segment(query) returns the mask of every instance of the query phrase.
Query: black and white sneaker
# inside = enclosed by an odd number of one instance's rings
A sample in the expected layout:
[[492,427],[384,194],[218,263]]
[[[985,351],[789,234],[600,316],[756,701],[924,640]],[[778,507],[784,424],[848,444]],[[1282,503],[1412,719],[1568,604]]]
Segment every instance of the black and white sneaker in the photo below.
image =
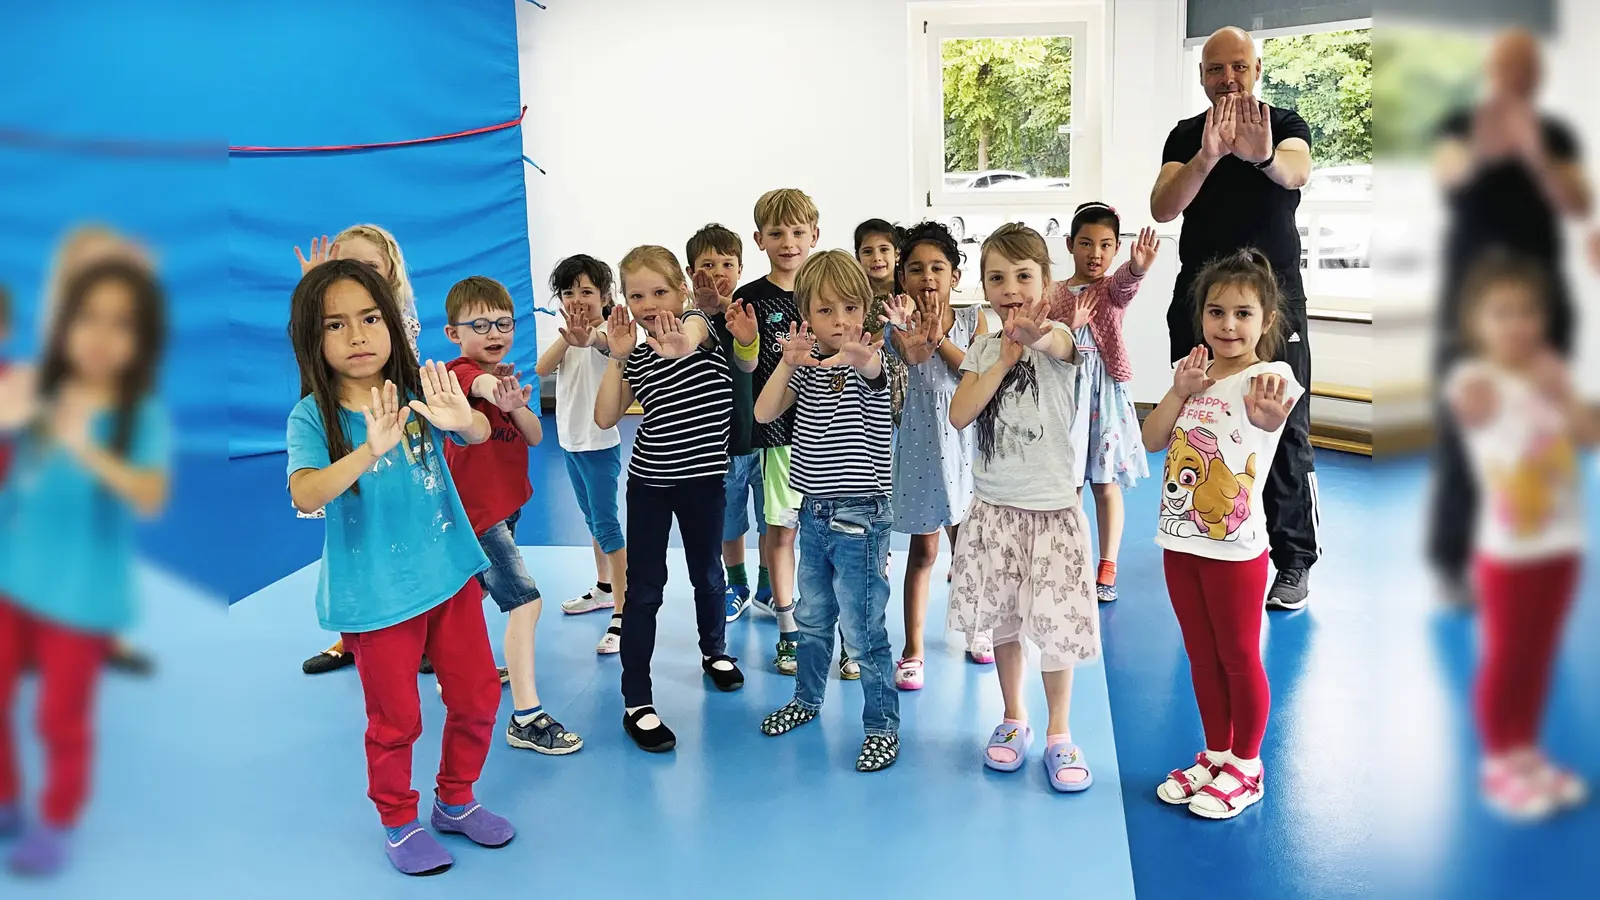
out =
[[1267,596],[1265,605],[1267,609],[1296,610],[1304,608],[1309,598],[1308,570],[1303,568],[1292,568],[1279,571]]
[[526,724],[518,724],[514,715],[506,732],[507,743],[512,747],[532,750],[545,755],[566,755],[580,750],[584,744],[581,737],[568,731],[547,713],[541,713]]

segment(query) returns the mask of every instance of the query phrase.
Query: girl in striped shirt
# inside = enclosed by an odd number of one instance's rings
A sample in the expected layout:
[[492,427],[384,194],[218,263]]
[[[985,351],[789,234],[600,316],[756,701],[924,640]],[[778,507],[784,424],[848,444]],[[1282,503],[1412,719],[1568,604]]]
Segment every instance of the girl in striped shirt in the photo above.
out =
[[[732,378],[709,319],[697,310],[684,311],[688,292],[683,269],[670,249],[645,245],[629,252],[618,267],[626,305],[613,307],[606,333],[610,359],[595,403],[595,424],[602,429],[613,428],[637,398],[644,411],[630,460],[627,488],[627,613],[622,622],[621,655],[625,730],[642,749],[661,753],[675,748],[675,736],[654,711],[650,673],[656,633],[656,621],[667,579],[666,554],[671,523],[676,516],[694,593],[703,669],[720,691],[738,690],[743,684],[743,675],[725,651],[724,576],[720,559],[732,394]],[[636,342],[635,321],[646,330],[647,341]]]

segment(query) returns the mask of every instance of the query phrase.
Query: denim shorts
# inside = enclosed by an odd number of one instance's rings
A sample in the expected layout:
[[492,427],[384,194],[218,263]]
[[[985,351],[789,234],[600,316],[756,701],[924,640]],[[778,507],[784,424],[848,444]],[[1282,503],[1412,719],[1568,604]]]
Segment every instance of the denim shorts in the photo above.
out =
[[729,469],[723,479],[726,497],[722,538],[724,542],[735,541],[747,534],[750,527],[750,497],[754,498],[755,520],[758,534],[765,535],[767,528],[764,515],[763,453],[759,450],[746,455],[729,457]]
[[540,592],[527,570],[514,538],[515,525],[520,517],[520,509],[504,521],[492,527],[479,537],[480,545],[491,564],[489,569],[476,577],[502,613],[509,613],[521,606],[541,598]]
[[624,534],[618,518],[618,481],[621,470],[621,445],[601,450],[565,453],[567,472],[589,532],[603,553],[613,553],[626,545]]

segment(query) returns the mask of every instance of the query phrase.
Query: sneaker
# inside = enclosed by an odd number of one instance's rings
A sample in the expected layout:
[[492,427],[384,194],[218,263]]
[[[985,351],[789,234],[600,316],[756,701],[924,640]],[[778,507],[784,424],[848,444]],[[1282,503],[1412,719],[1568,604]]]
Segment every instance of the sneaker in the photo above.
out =
[[1308,570],[1303,568],[1292,568],[1279,571],[1266,599],[1266,609],[1297,610],[1304,608],[1309,597]]
[[798,667],[797,651],[798,647],[798,642],[780,639],[776,646],[776,656],[774,660],[774,666],[780,674],[791,676],[796,675]]
[[752,599],[752,605],[758,610],[768,615],[776,617],[776,612],[773,598],[773,594],[770,587],[757,590]]
[[614,608],[615,604],[614,595],[610,592],[601,590],[597,587],[593,587],[580,597],[564,601],[561,605],[563,612],[570,615],[584,614],[602,609]]
[[566,755],[579,751],[584,745],[581,737],[568,731],[547,713],[542,712],[527,724],[518,724],[514,715],[506,731],[507,744],[515,748],[532,750],[545,755]]
[[1098,603],[1105,603],[1114,602],[1118,597],[1115,585],[1097,583],[1095,587]]
[[734,623],[751,605],[751,593],[748,586],[740,585],[738,586],[728,586],[725,591],[726,607],[725,619],[727,623]]

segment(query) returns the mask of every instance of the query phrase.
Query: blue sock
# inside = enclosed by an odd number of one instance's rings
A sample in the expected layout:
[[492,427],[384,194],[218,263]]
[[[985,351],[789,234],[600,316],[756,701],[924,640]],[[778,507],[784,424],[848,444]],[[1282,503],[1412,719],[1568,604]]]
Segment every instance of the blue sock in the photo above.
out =
[[413,819],[412,821],[404,825],[397,827],[386,827],[385,830],[388,838],[391,843],[395,842],[406,833],[420,826],[419,820]]
[[519,725],[527,725],[540,715],[543,711],[542,705],[538,705],[530,709],[524,710],[515,710],[513,718],[515,723]]
[[459,805],[451,805],[445,804],[436,797],[436,806],[450,816],[459,816],[465,813],[474,801]]
[[794,630],[793,632],[780,632],[780,639],[784,641],[798,642],[799,632]]

